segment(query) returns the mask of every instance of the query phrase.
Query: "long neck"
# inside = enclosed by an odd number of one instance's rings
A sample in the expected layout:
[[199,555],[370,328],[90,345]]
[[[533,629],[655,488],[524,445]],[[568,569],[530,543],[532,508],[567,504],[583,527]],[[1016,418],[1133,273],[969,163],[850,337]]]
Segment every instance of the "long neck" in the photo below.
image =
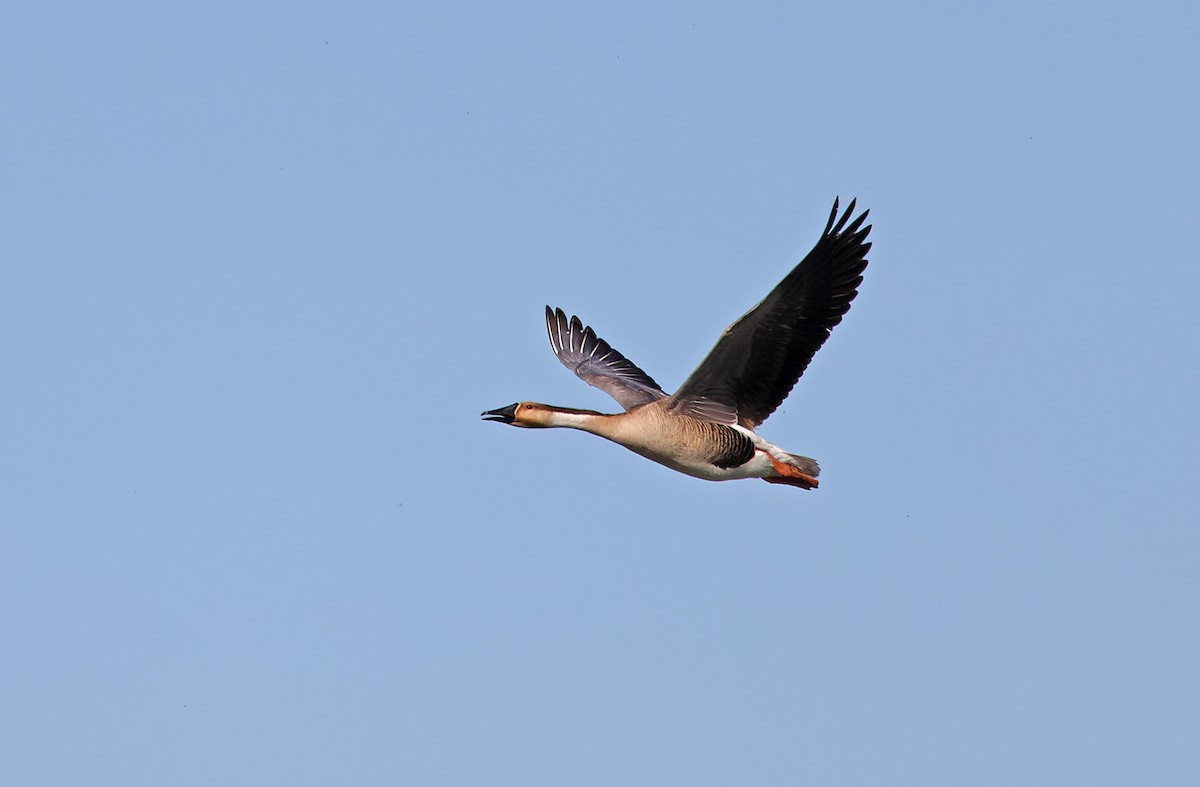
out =
[[553,407],[549,409],[545,421],[545,426],[550,427],[572,428],[607,437],[611,431],[612,421],[615,416],[588,410],[580,410],[568,408]]

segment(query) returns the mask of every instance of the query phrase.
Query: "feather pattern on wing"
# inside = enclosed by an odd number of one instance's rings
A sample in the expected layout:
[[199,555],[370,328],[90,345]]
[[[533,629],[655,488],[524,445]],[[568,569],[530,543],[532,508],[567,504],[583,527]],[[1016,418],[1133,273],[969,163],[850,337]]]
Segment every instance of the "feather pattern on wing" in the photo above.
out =
[[671,411],[703,420],[740,425],[751,430],[763,422],[784,400],[857,295],[871,245],[866,239],[872,227],[863,225],[868,211],[849,221],[856,204],[853,200],[839,219],[837,199],[824,232],[812,251],[756,306],[725,330],[713,349],[672,397]]
[[577,316],[568,317],[562,309],[552,309],[546,306],[546,324],[551,345],[559,360],[585,382],[608,393],[626,410],[661,399],[668,396],[653,379],[597,335],[591,327],[585,327]]

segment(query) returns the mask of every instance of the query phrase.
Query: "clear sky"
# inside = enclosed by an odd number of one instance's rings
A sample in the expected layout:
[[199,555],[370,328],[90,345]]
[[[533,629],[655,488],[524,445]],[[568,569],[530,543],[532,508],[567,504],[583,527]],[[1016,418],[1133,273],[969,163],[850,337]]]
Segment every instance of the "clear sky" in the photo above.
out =
[[[11,1],[0,8],[0,401],[0,782],[10,785],[1065,785],[1196,784],[1200,777],[1200,418],[1198,196],[1197,14],[1192,3],[995,3],[67,3]],[[874,247],[859,298],[791,396],[760,430],[772,442],[822,462],[822,488],[813,492],[750,481],[711,484],[676,474],[601,440],[570,431],[528,432],[480,422],[479,411],[524,399],[610,411],[617,406],[556,363],[541,326],[545,303],[576,313],[670,390],[683,380],[727,324],[760,299],[817,240],[835,195],[871,208]]]

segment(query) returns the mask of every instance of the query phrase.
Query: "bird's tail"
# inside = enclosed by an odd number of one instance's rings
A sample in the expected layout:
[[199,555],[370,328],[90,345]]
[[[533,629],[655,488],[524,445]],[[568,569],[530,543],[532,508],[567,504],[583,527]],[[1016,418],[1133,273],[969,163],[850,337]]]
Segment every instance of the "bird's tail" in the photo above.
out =
[[787,463],[804,473],[815,478],[819,476],[820,472],[820,467],[816,460],[808,457],[792,454],[786,454]]
[[774,477],[765,477],[764,480],[770,483],[789,485],[805,489],[813,489],[818,487],[817,477],[821,471],[819,465],[813,458],[791,454],[785,454],[781,457],[773,457],[776,468],[781,473]]

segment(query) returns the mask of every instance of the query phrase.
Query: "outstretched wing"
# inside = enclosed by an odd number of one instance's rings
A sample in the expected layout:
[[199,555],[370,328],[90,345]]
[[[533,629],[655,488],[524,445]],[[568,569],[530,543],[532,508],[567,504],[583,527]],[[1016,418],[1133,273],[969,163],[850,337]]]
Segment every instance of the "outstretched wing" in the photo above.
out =
[[585,327],[577,316],[569,318],[562,310],[546,306],[546,320],[550,343],[559,360],[585,382],[608,393],[626,410],[663,398],[667,396],[653,379],[598,336],[591,327]]
[[713,349],[672,397],[671,409],[699,419],[753,428],[763,422],[787,396],[856,296],[871,244],[865,241],[872,227],[862,225],[868,215],[866,211],[850,222],[856,204],[853,200],[839,219],[837,199],[821,239],[804,259],[760,303],[727,329]]

